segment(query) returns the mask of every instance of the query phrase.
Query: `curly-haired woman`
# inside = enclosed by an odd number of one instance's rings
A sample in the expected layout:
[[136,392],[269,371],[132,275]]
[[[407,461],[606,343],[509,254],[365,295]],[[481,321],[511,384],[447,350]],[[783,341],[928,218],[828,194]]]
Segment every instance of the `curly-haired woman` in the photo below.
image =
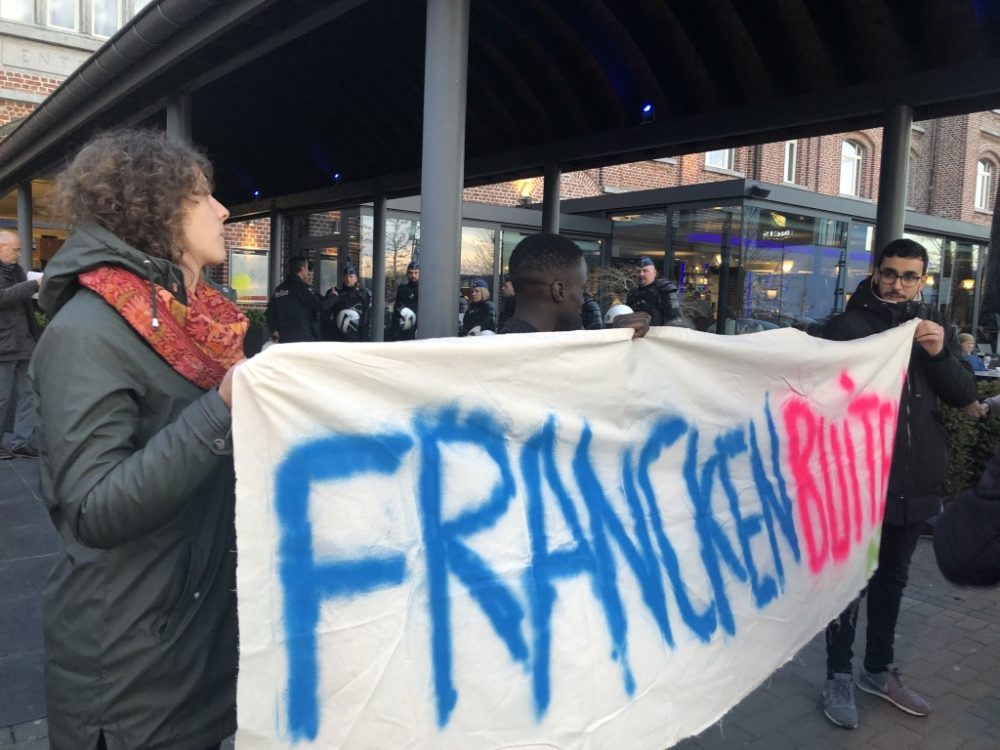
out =
[[51,746],[57,749],[212,748],[235,731],[236,642],[234,480],[231,452],[231,379],[248,323],[238,308],[202,278],[202,268],[225,260],[223,224],[229,213],[211,194],[211,167],[201,154],[156,132],[131,130],[101,135],[84,147],[58,179],[52,208],[72,226],[72,234],[48,266],[39,302],[52,319],[36,350],[30,373],[38,407],[43,496],[65,549],[45,589],[44,608],[46,702]]

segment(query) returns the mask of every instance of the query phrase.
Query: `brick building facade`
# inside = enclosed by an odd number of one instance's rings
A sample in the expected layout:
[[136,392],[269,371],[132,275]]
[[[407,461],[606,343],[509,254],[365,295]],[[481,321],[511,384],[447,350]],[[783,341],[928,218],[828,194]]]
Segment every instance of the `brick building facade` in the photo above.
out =
[[[882,137],[881,129],[866,130],[737,148],[726,151],[692,154],[567,173],[561,177],[561,198],[566,199],[706,183],[742,177],[775,184],[789,184],[825,195],[851,197],[870,202],[878,195]],[[1000,163],[1000,112],[990,111],[915,123],[912,130],[907,207],[922,213],[985,225],[990,225]],[[468,188],[463,195],[466,201],[512,206],[541,202],[544,186],[542,177]],[[980,200],[977,208],[977,184]]]

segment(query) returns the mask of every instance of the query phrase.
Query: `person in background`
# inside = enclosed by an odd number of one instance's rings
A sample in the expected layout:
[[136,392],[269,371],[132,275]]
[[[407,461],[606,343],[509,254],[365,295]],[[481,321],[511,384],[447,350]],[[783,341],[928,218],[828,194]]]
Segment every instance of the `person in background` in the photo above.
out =
[[[580,312],[584,302],[584,288],[587,276],[587,268],[581,249],[570,240],[555,234],[544,233],[529,236],[520,241],[512,252],[509,265],[511,278],[517,291],[518,304],[513,316],[498,333],[507,334],[578,330],[582,327]],[[646,312],[619,316],[613,323],[614,327],[629,327],[634,329],[633,338],[643,337],[648,330],[651,319]]]
[[249,324],[242,312],[203,277],[203,269],[226,262],[224,223],[229,211],[212,196],[212,168],[202,153],[152,130],[125,130],[102,134],[84,146],[56,180],[52,201],[54,215],[71,227],[70,237],[48,265],[39,303],[51,320],[36,349],[29,371],[37,406],[41,495],[63,546],[44,591],[45,692],[49,738],[53,750],[122,750],[126,748],[197,750],[216,747],[236,730],[235,696],[237,661],[235,498],[231,407],[233,372],[243,358],[243,338]]
[[327,320],[333,323],[332,332],[332,340],[350,342],[369,341],[371,337],[370,325],[371,319],[371,292],[360,283],[357,268],[349,263],[343,269],[341,287],[336,290],[334,301]]
[[[933,540],[935,554],[938,565],[945,578],[956,585],[965,586],[994,587],[1000,585],[1000,449],[989,461],[985,470],[975,487],[968,489],[947,506],[935,522]],[[979,416],[1000,420],[1000,394],[988,399],[980,405]]]
[[470,293],[470,304],[462,319],[462,324],[459,334],[460,336],[481,335],[485,332],[496,332],[496,309],[494,304],[490,299],[489,288],[485,280],[478,278],[473,280]]
[[643,256],[640,260],[637,273],[639,285],[630,291],[625,304],[635,312],[645,312],[649,314],[654,326],[673,324],[682,320],[677,286],[667,280],[659,278],[655,264],[649,256]]
[[[416,317],[418,310],[419,282],[420,274],[419,263],[412,261],[407,265],[406,274],[407,282],[398,286],[395,297],[390,330],[390,340],[413,340],[416,336]],[[408,325],[404,320],[405,310],[412,311],[412,320]]]
[[976,345],[975,337],[967,333],[963,333],[958,336],[958,340],[961,350],[961,359],[969,365],[974,372],[983,372],[987,370],[986,366],[981,357],[974,353]]
[[[912,351],[900,403],[878,553],[878,565],[865,590],[826,628],[827,671],[823,694],[824,714],[835,724],[851,730],[859,725],[854,693],[852,650],[861,598],[867,596],[867,626],[864,662],[857,679],[858,688],[884,699],[909,715],[924,716],[932,710],[928,702],[905,684],[894,660],[894,636],[911,559],[926,520],[938,514],[948,470],[948,452],[938,413],[939,399],[957,408],[969,408],[976,404],[975,377],[947,347],[944,326],[932,319],[922,319],[916,326]],[[872,275],[861,282],[848,303],[846,311],[828,322],[825,337],[843,342],[879,333],[934,312],[920,306],[919,298],[926,279],[928,253],[922,245],[906,238],[891,241],[879,255]]]
[[291,343],[316,341],[320,339],[319,323],[322,312],[328,308],[332,302],[332,297],[328,294],[326,298],[321,298],[312,288],[314,276],[312,264],[305,257],[297,256],[290,259],[287,276],[283,282],[277,286],[272,295],[266,310],[266,320],[274,341],[281,343]]
[[583,328],[587,330],[599,330],[603,328],[603,316],[598,301],[584,291],[584,301],[581,310],[581,317]]
[[502,328],[506,322],[513,316],[516,304],[516,294],[509,273],[503,275],[503,283],[501,289],[502,303],[500,309],[498,327]]
[[35,413],[28,379],[28,366],[40,332],[34,317],[32,298],[41,287],[37,280],[29,280],[20,265],[21,242],[16,232],[0,229],[0,437],[2,437],[2,423],[8,412],[8,405],[14,403],[13,431],[9,451],[0,444],[0,460],[8,460],[16,456],[35,459],[38,455],[34,442]]

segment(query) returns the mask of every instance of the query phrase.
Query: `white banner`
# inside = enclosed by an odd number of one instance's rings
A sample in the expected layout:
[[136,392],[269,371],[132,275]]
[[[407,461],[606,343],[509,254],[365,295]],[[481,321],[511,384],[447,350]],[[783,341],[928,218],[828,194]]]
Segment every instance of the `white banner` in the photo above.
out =
[[235,390],[240,658],[237,747],[243,748],[454,748],[620,748],[660,750],[711,725],[800,649],[860,591],[874,566],[898,405],[915,322],[870,339],[834,344],[788,329],[731,338],[663,327],[634,342],[624,330],[432,340],[391,344],[297,344],[272,347],[237,371]]

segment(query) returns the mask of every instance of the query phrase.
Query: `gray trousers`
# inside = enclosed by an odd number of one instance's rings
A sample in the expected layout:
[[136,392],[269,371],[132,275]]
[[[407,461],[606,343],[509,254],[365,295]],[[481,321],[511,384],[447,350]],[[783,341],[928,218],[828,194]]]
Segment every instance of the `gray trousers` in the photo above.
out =
[[0,362],[0,430],[5,429],[8,410],[13,403],[14,409],[13,434],[9,447],[11,450],[33,445],[35,416],[33,399],[27,376],[29,359]]

